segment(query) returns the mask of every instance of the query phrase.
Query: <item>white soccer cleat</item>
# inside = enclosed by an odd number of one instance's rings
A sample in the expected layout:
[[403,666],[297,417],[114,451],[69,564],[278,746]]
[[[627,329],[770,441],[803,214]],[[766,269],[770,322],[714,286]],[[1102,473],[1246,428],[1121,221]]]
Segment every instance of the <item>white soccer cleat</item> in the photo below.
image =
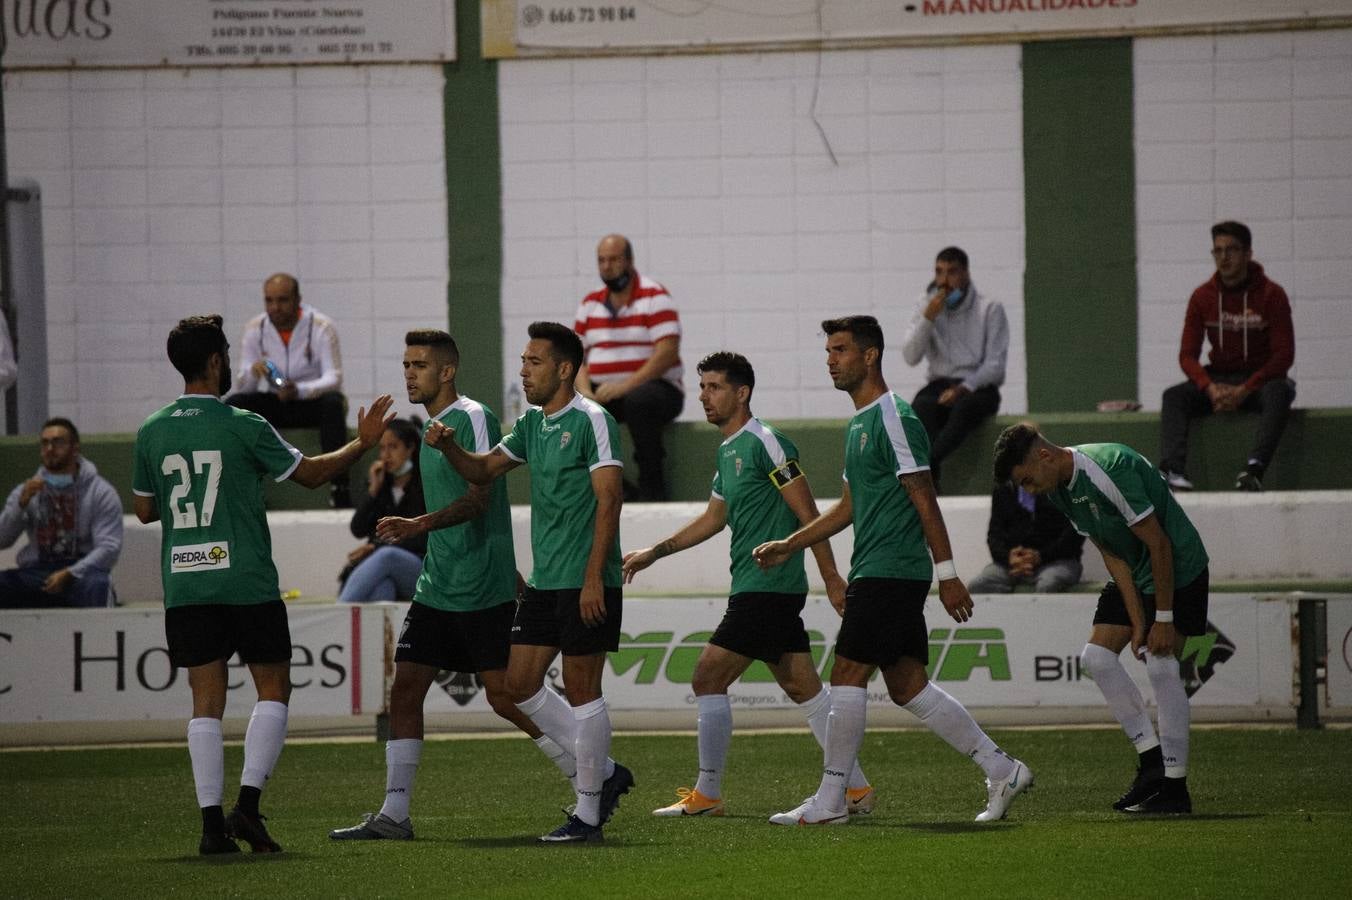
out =
[[1020,761],[1014,759],[1014,766],[1009,776],[1004,779],[993,782],[987,778],[988,803],[986,809],[975,818],[976,822],[989,822],[998,821],[1004,818],[1010,805],[1018,795],[1032,788],[1034,781],[1031,771]]
[[848,823],[850,814],[844,809],[836,811],[822,809],[817,806],[816,797],[812,796],[794,809],[771,816],[769,820],[773,824],[790,826],[807,825],[843,825]]

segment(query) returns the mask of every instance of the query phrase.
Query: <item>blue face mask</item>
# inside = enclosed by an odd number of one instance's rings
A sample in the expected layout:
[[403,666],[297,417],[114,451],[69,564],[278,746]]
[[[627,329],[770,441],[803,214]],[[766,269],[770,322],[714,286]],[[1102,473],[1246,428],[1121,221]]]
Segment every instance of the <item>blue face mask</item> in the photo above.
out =
[[64,489],[68,488],[74,484],[74,476],[70,474],[53,473],[43,469],[42,477],[45,483],[55,489]]
[[955,309],[961,302],[965,295],[963,290],[954,288],[944,299],[944,306],[950,310]]

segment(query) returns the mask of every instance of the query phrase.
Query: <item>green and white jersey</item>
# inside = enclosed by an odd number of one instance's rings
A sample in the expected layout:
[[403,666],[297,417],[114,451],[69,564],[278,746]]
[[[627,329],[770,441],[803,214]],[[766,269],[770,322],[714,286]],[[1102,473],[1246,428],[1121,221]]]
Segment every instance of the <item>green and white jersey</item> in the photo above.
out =
[[[527,583],[539,590],[580,589],[583,584],[587,561],[592,548],[597,503],[591,482],[591,471],[607,466],[620,466],[618,428],[613,416],[600,405],[578,394],[568,405],[547,417],[539,407],[531,407],[517,420],[511,432],[499,444],[508,457],[531,467],[531,526],[533,569]],[[622,586],[620,543],[618,532],[604,564],[603,585],[609,588]]]
[[752,557],[752,550],[761,543],[786,537],[800,526],[797,518],[779,492],[802,476],[796,446],[778,430],[753,417],[740,429],[719,445],[716,471],[712,482],[712,495],[726,503],[728,523],[731,529],[731,593],[754,592],[807,593],[807,581],[804,569],[804,551],[798,551],[783,564],[766,571],[761,570]]
[[303,455],[288,443],[259,414],[231,407],[212,395],[185,395],[147,418],[136,435],[133,481],[134,494],[155,499],[162,528],[162,574],[166,607],[206,604],[252,605],[279,600],[279,589],[263,499],[262,478],[268,476],[279,482],[289,478]]
[[1069,482],[1046,495],[1055,507],[1065,514],[1078,532],[1096,541],[1103,549],[1124,560],[1131,569],[1133,582],[1143,594],[1155,593],[1150,554],[1146,546],[1130,528],[1154,513],[1173,547],[1174,586],[1181,587],[1190,583],[1208,566],[1209,558],[1197,531],[1177,503],[1159,471],[1135,450],[1116,442],[1070,446],[1075,467]]
[[932,577],[932,561],[916,510],[898,476],[929,469],[929,443],[923,426],[908,403],[891,391],[856,412],[849,424],[846,437],[845,476],[851,496],[854,545],[849,580],[868,578],[911,579],[929,581]]
[[[510,509],[504,479],[497,479],[491,484],[489,506],[481,516],[451,527],[430,531],[423,566],[415,588],[414,601],[444,611],[468,611],[492,607],[515,598],[516,576]],[[434,418],[454,429],[456,442],[469,452],[487,453],[502,439],[498,419],[486,405],[462,396]],[[452,467],[441,452],[422,443],[419,458],[424,497],[429,513],[445,508],[464,495],[471,487]]]

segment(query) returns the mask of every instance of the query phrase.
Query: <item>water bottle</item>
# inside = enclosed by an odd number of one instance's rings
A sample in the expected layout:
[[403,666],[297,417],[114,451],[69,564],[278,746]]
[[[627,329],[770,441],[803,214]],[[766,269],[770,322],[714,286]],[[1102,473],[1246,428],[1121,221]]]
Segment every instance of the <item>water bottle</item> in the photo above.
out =
[[266,360],[265,364],[267,372],[267,379],[276,389],[280,390],[286,385],[286,379],[275,363],[270,360]]
[[508,421],[515,422],[520,416],[524,410],[522,395],[519,383],[513,382],[510,386],[507,392],[505,402],[504,411]]

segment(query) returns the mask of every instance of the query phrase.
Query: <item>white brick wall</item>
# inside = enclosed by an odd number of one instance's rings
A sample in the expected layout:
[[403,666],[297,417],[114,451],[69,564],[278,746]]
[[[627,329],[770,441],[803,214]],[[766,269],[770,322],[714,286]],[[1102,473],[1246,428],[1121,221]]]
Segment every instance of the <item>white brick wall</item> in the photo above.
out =
[[[969,251],[976,284],[1005,303],[1013,331],[1003,410],[1026,411],[1022,289],[1024,232],[1019,47],[1009,46],[612,59],[503,62],[499,70],[504,171],[504,375],[514,380],[527,322],[544,317],[570,323],[579,298],[597,286],[594,252],[597,239],[612,230],[627,234],[635,244],[638,268],[666,284],[682,312],[688,397],[682,419],[700,419],[694,363],[718,348],[745,352],[759,371],[755,410],[766,417],[841,417],[849,407],[827,379],[818,322],[832,314],[869,313],[878,316],[891,343],[884,365],[890,386],[908,398],[923,384],[923,368],[908,369],[900,357],[900,340],[940,248],[954,242]],[[811,117],[814,90],[817,118],[836,157],[834,165]]]
[[127,432],[182,387],[164,356],[163,341],[174,320],[192,312],[220,311],[235,342],[246,319],[261,311],[261,279],[277,270],[298,274],[306,301],[338,320],[352,416],[378,392],[391,392],[405,412],[400,371],[404,330],[414,325],[445,327],[447,266],[442,95],[443,77],[439,66],[7,73],[4,86],[10,175],[35,178],[43,189],[51,413],[70,416],[87,432]]
[[1209,258],[1209,225],[1228,217],[1244,221],[1254,231],[1254,256],[1291,297],[1297,344],[1292,376],[1298,383],[1298,407],[1352,406],[1352,301],[1348,300],[1347,261],[1352,241],[1352,29],[1322,31],[1142,40],[1135,42],[1138,247],[1139,251],[1140,399],[1150,409],[1159,409],[1163,389],[1184,379],[1176,360],[1184,310],[1191,291],[1214,271]]

